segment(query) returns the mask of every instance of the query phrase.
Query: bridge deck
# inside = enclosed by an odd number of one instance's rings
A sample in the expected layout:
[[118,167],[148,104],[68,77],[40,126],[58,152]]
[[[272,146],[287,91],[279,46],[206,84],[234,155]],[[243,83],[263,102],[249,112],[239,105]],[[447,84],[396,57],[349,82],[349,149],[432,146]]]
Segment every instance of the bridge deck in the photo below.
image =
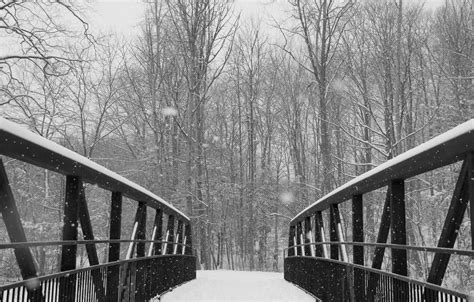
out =
[[160,299],[156,298],[152,301],[172,302],[179,301],[299,301],[303,302],[307,301],[315,302],[314,298],[300,289],[283,279],[283,273],[231,271],[220,270],[218,271],[197,271],[197,279],[176,288],[160,297]]

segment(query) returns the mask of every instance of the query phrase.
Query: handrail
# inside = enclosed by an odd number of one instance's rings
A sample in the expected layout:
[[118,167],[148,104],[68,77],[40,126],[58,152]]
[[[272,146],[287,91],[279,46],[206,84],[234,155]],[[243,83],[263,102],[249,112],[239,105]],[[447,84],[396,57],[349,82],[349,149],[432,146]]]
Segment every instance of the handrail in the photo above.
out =
[[188,244],[177,242],[172,241],[154,240],[145,240],[119,239],[114,240],[82,240],[74,241],[70,240],[62,241],[48,241],[26,242],[2,243],[0,243],[0,250],[8,249],[12,249],[20,247],[37,247],[54,246],[77,245],[98,244],[121,243],[131,243],[129,242],[138,243],[164,243],[181,246],[191,247],[193,246]]
[[[175,254],[166,254],[164,255],[157,255],[145,257],[137,258],[127,259],[105,263],[103,264],[93,265],[72,270],[63,271],[46,275],[36,277],[37,280],[42,281],[60,277],[68,276],[73,273],[75,274],[86,271],[114,266],[121,264],[130,263],[153,259],[169,257],[189,257],[189,255]],[[32,280],[23,280],[4,285],[0,285],[0,290],[6,290],[21,286],[27,285]]]
[[315,245],[313,246],[328,245],[343,245],[360,246],[377,247],[381,247],[402,250],[406,250],[421,251],[426,252],[448,254],[453,255],[474,257],[474,250],[456,249],[451,248],[433,247],[420,246],[402,245],[397,244],[377,243],[355,242],[346,242],[328,241],[323,242],[316,242],[299,244],[284,248],[283,250],[284,252],[290,249],[304,246],[308,246]]
[[[349,199],[353,196],[369,192],[385,186],[390,180],[401,179],[405,179],[462,160],[464,155],[468,152],[474,150],[474,118],[408,151],[392,159],[357,177],[329,193],[303,210],[290,221],[290,225],[294,225],[301,220],[317,211],[322,211],[328,208],[332,204],[339,204]],[[426,158],[430,159],[428,162]]]
[[428,289],[442,292],[450,295],[454,295],[464,299],[468,299],[469,295],[464,293],[453,290],[431,283],[421,281],[404,276],[381,270],[375,269],[361,265],[345,262],[338,260],[320,257],[300,256],[291,256],[294,257],[299,257],[316,259],[329,262],[340,264],[346,266],[363,270],[373,273],[385,276],[414,284],[420,285]]
[[59,173],[66,175],[79,176],[81,180],[98,186],[104,189],[114,192],[120,192],[125,196],[134,200],[144,202],[149,206],[153,208],[158,208],[175,215],[188,222],[191,221],[186,215],[164,200],[141,186],[94,162],[89,159],[51,141],[37,134],[31,132],[18,124],[12,122],[0,117],[0,153],[7,156]]

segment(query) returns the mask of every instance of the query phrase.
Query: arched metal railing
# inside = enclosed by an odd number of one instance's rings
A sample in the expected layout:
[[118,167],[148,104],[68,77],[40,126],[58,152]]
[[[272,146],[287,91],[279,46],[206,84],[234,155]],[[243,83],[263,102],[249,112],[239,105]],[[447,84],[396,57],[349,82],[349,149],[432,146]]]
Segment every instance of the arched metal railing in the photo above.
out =
[[[0,250],[13,250],[23,281],[0,286],[0,301],[146,301],[170,288],[195,278],[196,263],[192,247],[191,224],[189,218],[170,204],[144,188],[92,161],[0,117],[0,154],[61,174],[66,177],[62,237],[61,241],[37,242],[28,242],[3,163],[0,159],[0,211],[11,243],[0,243]],[[83,183],[92,184],[111,192],[111,203],[108,240],[95,240]],[[30,248],[38,246],[56,246],[61,249],[60,272],[38,277],[36,263]],[[137,202],[137,208],[130,240],[121,240],[122,202],[123,196]],[[87,252],[89,267],[76,268],[77,246],[84,246]],[[146,219],[148,209],[153,209],[155,213],[151,239],[146,239]],[[108,260],[100,264],[96,246],[100,244],[107,245]],[[120,244],[128,244],[125,259],[120,259]],[[78,227],[80,223],[84,240],[78,240]],[[167,223],[163,224],[165,214]]]
[[[302,211],[290,221],[288,247],[285,251],[285,279],[296,284],[310,292],[323,301],[468,301],[468,294],[457,292],[441,286],[451,256],[456,255],[470,259],[474,258],[474,251],[453,249],[469,201],[471,201],[470,217],[474,217],[474,125],[473,119],[413,149],[394,158],[356,178],[328,194]],[[405,179],[419,175],[462,160],[462,164],[437,247],[419,247],[407,245],[405,202]],[[387,191],[376,243],[364,243],[364,216],[363,195],[386,186]],[[431,266],[426,283],[408,277],[407,250],[421,251],[433,254]],[[352,200],[352,242],[345,241],[338,204]],[[391,273],[381,270],[386,248],[390,250]],[[370,268],[364,264],[364,254],[367,247],[373,248],[374,252]],[[329,238],[326,238],[325,224],[329,226]],[[352,255],[348,253],[346,246],[352,246]],[[474,234],[474,223],[471,223],[471,234]],[[391,244],[386,243],[390,232]],[[323,217],[328,217],[328,223],[324,223]],[[323,215],[323,211],[328,211],[330,215]]]

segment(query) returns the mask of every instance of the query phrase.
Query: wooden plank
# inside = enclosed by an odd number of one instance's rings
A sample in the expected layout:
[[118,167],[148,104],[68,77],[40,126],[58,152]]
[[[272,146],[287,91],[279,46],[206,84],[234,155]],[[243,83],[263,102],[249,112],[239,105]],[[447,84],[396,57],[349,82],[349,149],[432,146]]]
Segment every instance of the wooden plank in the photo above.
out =
[[[27,242],[26,235],[21,220],[8,179],[8,177],[2,160],[0,158],[0,210],[9,238],[12,243],[17,242]],[[35,265],[34,259],[29,247],[18,247],[14,249],[15,256],[22,278],[25,280],[37,277],[37,271]],[[41,301],[43,298],[40,284],[38,281],[39,287],[33,288],[28,288],[28,295],[32,301]]]

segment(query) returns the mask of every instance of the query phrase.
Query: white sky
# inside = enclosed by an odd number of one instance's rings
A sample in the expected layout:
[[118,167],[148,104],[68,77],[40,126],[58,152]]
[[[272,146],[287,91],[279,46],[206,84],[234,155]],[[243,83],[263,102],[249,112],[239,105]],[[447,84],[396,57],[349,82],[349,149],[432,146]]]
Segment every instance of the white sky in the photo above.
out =
[[[98,0],[91,3],[91,7],[94,8],[94,12],[89,12],[89,21],[92,26],[106,32],[112,31],[127,36],[132,36],[137,33],[139,29],[138,25],[144,13],[145,5],[144,0]],[[276,19],[284,18],[288,9],[288,0],[235,0],[235,4],[236,12],[242,11],[242,21],[253,19],[262,21],[265,24],[272,24],[272,16]],[[404,3],[413,3],[424,2],[426,7],[432,8],[440,5],[445,0],[405,0]]]

